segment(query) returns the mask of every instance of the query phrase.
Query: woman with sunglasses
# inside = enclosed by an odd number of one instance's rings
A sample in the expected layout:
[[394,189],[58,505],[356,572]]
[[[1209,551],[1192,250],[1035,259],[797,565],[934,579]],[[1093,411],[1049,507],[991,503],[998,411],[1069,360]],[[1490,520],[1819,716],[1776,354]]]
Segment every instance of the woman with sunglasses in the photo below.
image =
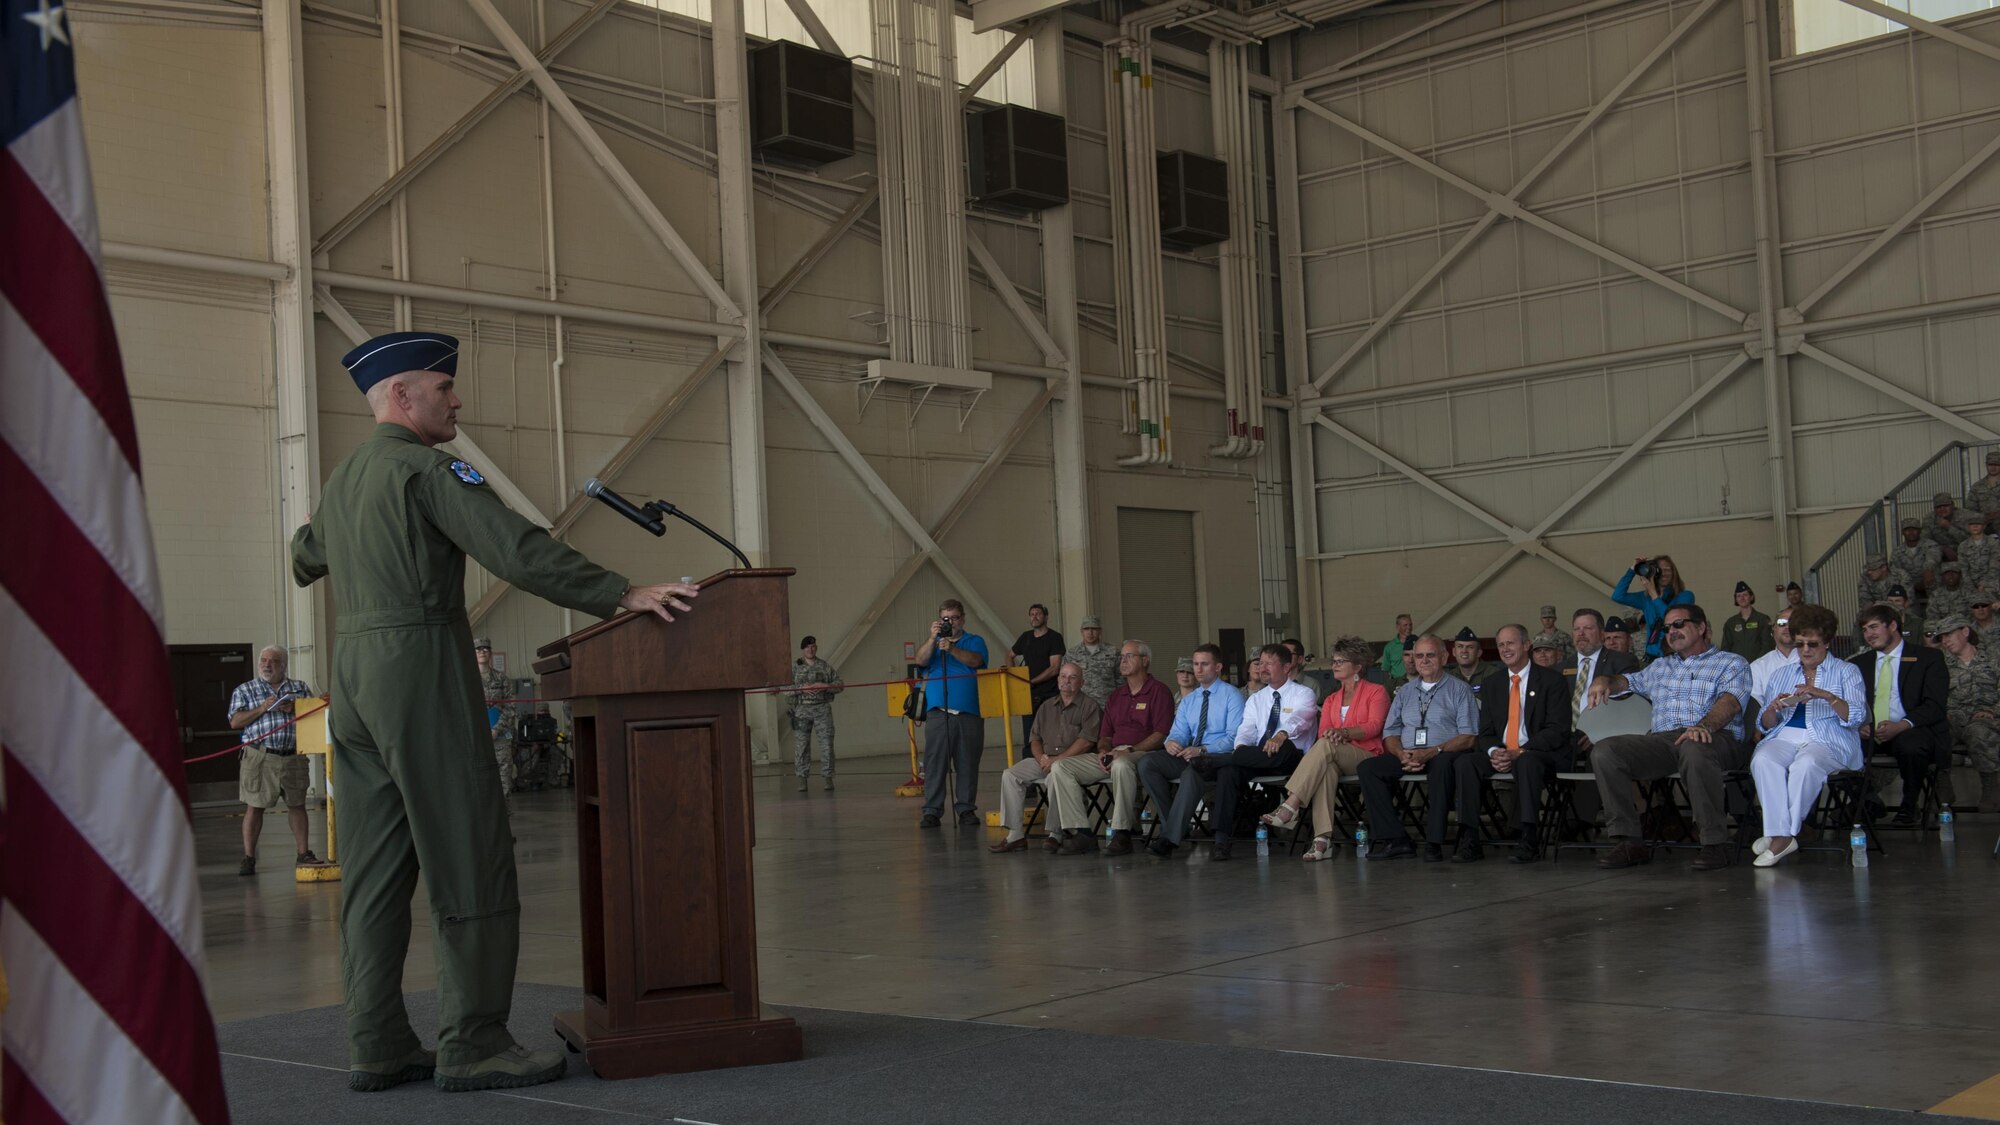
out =
[[1934,623],[1927,632],[1927,639],[1944,652],[1950,683],[1947,710],[1954,741],[1963,745],[1977,770],[1982,784],[1978,812],[2000,811],[2000,721],[2000,664],[1979,651],[1980,637],[1967,618],[1953,614]]
[[1757,718],[1762,737],[1749,764],[1763,809],[1765,835],[1755,842],[1755,867],[1770,867],[1798,850],[1797,835],[1830,773],[1860,768],[1864,761],[1858,729],[1868,716],[1868,700],[1860,670],[1845,660],[1828,660],[1828,645],[1838,630],[1838,618],[1832,611],[1817,605],[1803,605],[1789,611],[1789,628],[1797,648],[1798,664],[1781,667],[1773,674],[1767,689],[1772,697]]

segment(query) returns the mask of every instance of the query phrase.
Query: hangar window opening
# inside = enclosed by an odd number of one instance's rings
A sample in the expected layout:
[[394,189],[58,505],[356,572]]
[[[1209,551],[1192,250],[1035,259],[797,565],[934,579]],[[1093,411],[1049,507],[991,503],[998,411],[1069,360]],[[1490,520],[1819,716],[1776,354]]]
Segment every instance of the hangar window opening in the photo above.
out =
[[[1906,27],[1888,18],[1838,0],[1793,0],[1793,55],[1808,54],[1902,31]],[[1932,22],[1940,22],[1996,7],[1996,0],[1880,0],[1881,4]]]

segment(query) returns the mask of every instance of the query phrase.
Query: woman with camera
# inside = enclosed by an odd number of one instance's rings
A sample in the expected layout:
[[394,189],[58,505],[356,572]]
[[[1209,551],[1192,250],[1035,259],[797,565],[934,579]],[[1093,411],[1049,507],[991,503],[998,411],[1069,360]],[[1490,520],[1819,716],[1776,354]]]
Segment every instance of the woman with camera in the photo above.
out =
[[[1621,578],[1612,595],[1618,603],[1641,610],[1646,631],[1645,653],[1648,660],[1659,658],[1662,652],[1663,635],[1662,620],[1672,606],[1693,604],[1694,596],[1685,587],[1677,567],[1669,556],[1662,555],[1654,558],[1638,558]],[[1645,589],[1636,592],[1631,589],[1635,578],[1641,580]]]

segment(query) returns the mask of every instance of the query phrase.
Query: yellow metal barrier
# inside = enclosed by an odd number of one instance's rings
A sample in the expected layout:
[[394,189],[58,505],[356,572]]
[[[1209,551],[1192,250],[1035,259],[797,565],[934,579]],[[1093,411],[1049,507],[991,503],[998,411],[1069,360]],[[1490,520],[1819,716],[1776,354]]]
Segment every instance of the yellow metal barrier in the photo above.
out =
[[[982,718],[1001,719],[1007,767],[1015,763],[1015,746],[1012,736],[1015,726],[1013,718],[1033,714],[1027,668],[1010,666],[978,672],[978,697]],[[895,681],[886,685],[887,714],[900,718],[913,687],[906,681]],[[912,781],[896,790],[898,796],[921,796],[914,724],[906,720],[912,759]],[[998,812],[989,812],[988,823],[997,825]]]
[[300,882],[338,881],[341,877],[336,848],[336,820],[328,702],[319,698],[298,701],[294,729],[298,753],[324,756],[326,782],[324,798],[325,821],[324,862],[316,865],[304,864],[295,866],[295,881]]

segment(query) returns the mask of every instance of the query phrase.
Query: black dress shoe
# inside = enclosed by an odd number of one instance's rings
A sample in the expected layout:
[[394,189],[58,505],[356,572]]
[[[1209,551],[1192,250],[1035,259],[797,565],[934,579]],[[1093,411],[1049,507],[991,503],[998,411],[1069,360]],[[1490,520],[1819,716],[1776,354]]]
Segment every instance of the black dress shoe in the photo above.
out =
[[1901,807],[1895,812],[1892,823],[1896,827],[1909,827],[1914,826],[1919,822],[1916,810],[1911,807]]
[[1723,844],[1702,845],[1693,863],[1689,864],[1691,871],[1709,871],[1722,869],[1730,866],[1733,858],[1730,846]]
[[1485,857],[1482,845],[1475,840],[1467,840],[1460,843],[1451,858],[1452,863],[1468,863],[1481,861]]
[[976,811],[969,811],[958,814],[957,823],[959,827],[982,827],[985,823]]
[[1232,842],[1228,839],[1218,839],[1211,846],[1211,861],[1216,862],[1227,861],[1231,859]]
[[1514,854],[1509,858],[1509,862],[1515,864],[1530,864],[1540,861],[1540,850],[1535,844],[1524,839],[1521,843],[1517,844]]
[[1413,857],[1417,854],[1413,843],[1406,838],[1384,842],[1377,842],[1371,845],[1368,855],[1369,860],[1389,860]]
[[1424,842],[1422,850],[1422,858],[1426,863],[1444,862],[1444,857],[1441,845],[1429,842]]
[[941,819],[937,814],[926,813],[922,815],[919,823],[919,827],[924,829],[937,828],[941,826]]
[[1147,849],[1152,856],[1164,859],[1171,858],[1176,849],[1176,845],[1162,837],[1152,840]]

